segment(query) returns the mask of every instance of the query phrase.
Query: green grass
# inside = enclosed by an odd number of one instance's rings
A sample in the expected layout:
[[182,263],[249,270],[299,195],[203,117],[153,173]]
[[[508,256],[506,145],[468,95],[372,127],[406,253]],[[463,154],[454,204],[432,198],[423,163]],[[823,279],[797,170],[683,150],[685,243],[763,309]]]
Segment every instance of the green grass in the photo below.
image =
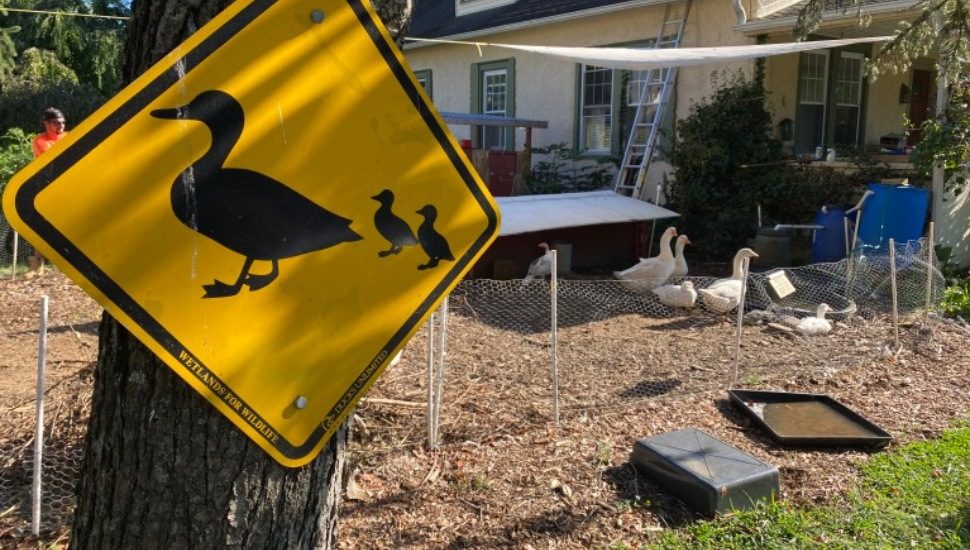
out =
[[970,548],[970,422],[963,422],[962,426],[948,431],[939,439],[911,444],[903,448],[875,456],[861,468],[861,480],[857,488],[848,494],[846,505],[815,508],[799,508],[785,502],[775,502],[730,517],[696,523],[684,528],[663,534],[653,547],[679,549],[820,548],[932,548],[961,549]]

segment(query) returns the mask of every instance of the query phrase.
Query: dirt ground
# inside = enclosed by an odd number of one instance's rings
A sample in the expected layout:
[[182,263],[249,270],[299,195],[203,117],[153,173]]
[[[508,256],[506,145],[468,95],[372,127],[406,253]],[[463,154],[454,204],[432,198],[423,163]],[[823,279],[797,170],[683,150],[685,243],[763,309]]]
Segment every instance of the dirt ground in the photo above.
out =
[[[347,494],[340,513],[340,548],[513,548],[524,549],[605,547],[620,541],[632,546],[649,543],[660,532],[699,519],[697,515],[630,465],[629,456],[635,440],[687,427],[696,427],[779,468],[782,480],[782,498],[798,504],[838,504],[857,478],[857,466],[879,451],[859,448],[782,448],[728,402],[723,372],[730,364],[726,322],[687,322],[630,315],[610,317],[565,328],[561,341],[563,397],[559,425],[553,423],[545,367],[523,367],[548,354],[549,344],[539,338],[481,324],[459,314],[449,323],[448,367],[440,421],[441,448],[427,450],[425,331],[419,333],[405,351],[401,364],[387,370],[357,410],[350,453]],[[970,411],[970,328],[932,318],[926,326],[917,319],[903,323],[901,352],[889,353],[890,332],[881,320],[841,324],[821,348],[763,325],[746,327],[743,356],[749,366],[740,379],[745,387],[829,394],[892,434],[891,448],[936,435]],[[51,296],[48,349],[48,399],[71,428],[62,430],[61,443],[80,445],[97,347],[98,306],[62,275],[55,273],[36,278],[0,281],[0,378],[0,469],[16,467],[2,461],[29,443],[36,372],[38,299],[43,293]],[[0,548],[28,544],[24,522],[30,513],[17,503],[0,507]],[[642,349],[609,337],[616,334],[635,334]],[[824,357],[825,369],[800,368]],[[63,538],[65,520],[48,539]]]

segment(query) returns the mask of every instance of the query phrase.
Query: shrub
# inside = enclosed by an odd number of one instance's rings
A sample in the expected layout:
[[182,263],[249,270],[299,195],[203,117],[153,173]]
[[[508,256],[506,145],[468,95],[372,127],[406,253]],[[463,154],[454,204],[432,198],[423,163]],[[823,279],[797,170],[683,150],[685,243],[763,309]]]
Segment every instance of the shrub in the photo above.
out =
[[32,160],[33,156],[30,136],[19,128],[10,128],[0,139],[0,196],[12,177]]
[[683,216],[677,222],[680,231],[695,236],[694,252],[705,259],[728,259],[751,236],[755,228],[757,204],[767,190],[779,188],[783,184],[782,170],[777,169],[782,153],[781,143],[772,137],[772,120],[764,105],[765,92],[759,82],[747,80],[739,73],[727,82],[719,82],[715,77],[713,97],[692,106],[689,116],[679,123],[671,159],[676,180],[667,186],[672,208]]

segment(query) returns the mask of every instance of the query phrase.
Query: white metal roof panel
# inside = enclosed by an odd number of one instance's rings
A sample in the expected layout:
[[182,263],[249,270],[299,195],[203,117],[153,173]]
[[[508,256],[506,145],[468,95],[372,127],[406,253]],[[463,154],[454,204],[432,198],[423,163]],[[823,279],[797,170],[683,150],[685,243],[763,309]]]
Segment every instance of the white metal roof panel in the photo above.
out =
[[648,221],[676,217],[680,215],[670,210],[642,201],[621,195],[609,190],[589,192],[501,197],[495,197],[501,212],[502,220],[499,237],[562,228],[640,221]]

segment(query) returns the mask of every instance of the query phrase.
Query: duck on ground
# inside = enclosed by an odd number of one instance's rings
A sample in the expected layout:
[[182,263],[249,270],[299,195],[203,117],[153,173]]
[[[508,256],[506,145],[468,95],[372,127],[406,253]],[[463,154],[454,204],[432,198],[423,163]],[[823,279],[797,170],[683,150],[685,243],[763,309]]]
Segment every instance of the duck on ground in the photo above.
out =
[[675,267],[671,276],[677,278],[687,277],[688,272],[688,266],[684,254],[684,249],[686,245],[692,244],[687,235],[682,234],[677,237],[675,244]]
[[[212,134],[212,142],[205,154],[184,170],[173,182],[170,194],[171,206],[176,217],[186,226],[244,257],[243,266],[235,282],[230,284],[217,280],[204,286],[204,298],[236,296],[244,284],[253,292],[271,283],[279,276],[278,261],[363,238],[350,228],[352,221],[327,210],[280,182],[260,173],[242,168],[225,168],[224,163],[243,132],[245,117],[242,106],[230,94],[217,90],[199,93],[189,104],[174,108],[158,109],[151,112],[154,118],[201,121]],[[272,262],[271,273],[255,274],[249,272],[256,260]]]
[[675,308],[693,308],[696,302],[697,294],[693,282],[689,280],[677,285],[666,285],[653,289],[652,291],[664,305]]
[[743,260],[759,256],[749,248],[742,248],[735,255],[732,266],[732,275],[727,278],[717,280],[706,288],[697,290],[702,302],[707,309],[715,313],[729,313],[739,305],[741,299],[742,283],[744,277],[743,268]]
[[553,259],[553,253],[547,242],[540,242],[537,247],[544,249],[543,255],[537,258],[531,263],[525,276],[524,281],[540,278],[550,277],[552,273]]
[[453,261],[454,259],[447,240],[433,227],[437,217],[437,208],[429,204],[418,210],[417,213],[423,216],[424,220],[419,227],[417,233],[417,238],[419,243],[429,258],[428,262],[417,267],[420,270],[435,268],[441,260]]
[[383,238],[389,242],[391,248],[377,252],[379,257],[383,257],[400,253],[406,247],[417,245],[418,241],[408,224],[401,218],[392,212],[392,206],[395,198],[393,193],[390,189],[385,189],[371,198],[381,203],[374,216],[375,227]]
[[825,319],[825,314],[831,311],[831,307],[824,303],[817,305],[816,316],[809,316],[801,319],[795,327],[795,330],[802,334],[807,336],[824,335],[829,333],[832,329],[831,323]]
[[659,255],[648,259],[641,258],[639,263],[625,270],[614,273],[614,277],[623,281],[625,286],[632,290],[640,292],[647,292],[664,284],[673,274],[675,267],[675,259],[671,251],[671,241],[677,234],[676,228],[670,227],[665,230],[660,239]]

